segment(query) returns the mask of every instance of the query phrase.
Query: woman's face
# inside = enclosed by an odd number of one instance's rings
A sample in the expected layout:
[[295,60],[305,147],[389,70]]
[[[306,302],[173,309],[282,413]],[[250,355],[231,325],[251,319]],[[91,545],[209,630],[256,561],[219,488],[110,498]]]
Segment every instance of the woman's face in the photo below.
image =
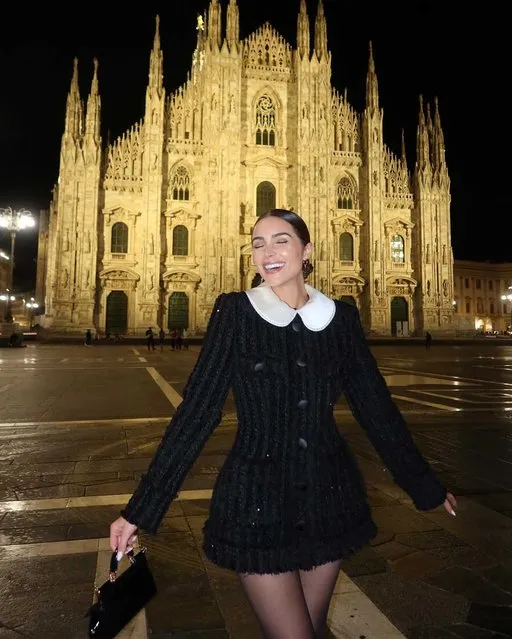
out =
[[258,222],[254,227],[252,239],[252,251],[253,261],[263,279],[272,287],[282,286],[295,278],[302,277],[302,271],[303,261],[310,258],[312,247],[310,243],[304,246],[292,225],[277,217],[267,217]]

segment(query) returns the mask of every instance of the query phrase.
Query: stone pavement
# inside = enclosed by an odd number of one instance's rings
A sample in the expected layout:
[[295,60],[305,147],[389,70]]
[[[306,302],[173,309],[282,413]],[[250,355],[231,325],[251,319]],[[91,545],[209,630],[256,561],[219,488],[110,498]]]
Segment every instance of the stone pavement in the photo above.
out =
[[[384,375],[419,445],[446,485],[459,497],[456,519],[441,510],[419,514],[390,478],[359,426],[355,423],[342,400],[336,408],[337,422],[357,455],[366,479],[379,534],[372,544],[344,563],[329,615],[330,639],[423,639],[512,637],[512,434],[512,347],[477,344],[469,347],[437,346],[426,352],[423,347],[373,347]],[[109,555],[107,539],[109,524],[119,513],[148,463],[166,425],[180,399],[184,384],[197,356],[197,349],[148,353],[142,346],[29,345],[26,349],[0,349],[0,638],[74,639],[86,637],[84,615],[91,603],[93,584],[105,580]],[[229,396],[222,421],[194,465],[156,536],[142,536],[160,593],[122,637],[162,639],[261,639],[259,629],[234,575],[209,564],[201,550],[201,531],[215,478],[232,443],[236,427],[233,399]]]

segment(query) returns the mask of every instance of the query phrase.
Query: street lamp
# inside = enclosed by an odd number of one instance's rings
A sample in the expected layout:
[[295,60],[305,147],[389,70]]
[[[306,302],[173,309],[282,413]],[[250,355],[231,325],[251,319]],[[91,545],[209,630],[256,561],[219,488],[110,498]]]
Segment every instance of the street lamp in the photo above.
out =
[[[508,294],[500,296],[502,301],[507,301],[510,303],[512,303],[512,286],[509,286],[508,289]],[[511,316],[510,325],[512,329],[512,308],[511,310]]]
[[[11,290],[13,287],[14,263],[14,254],[16,234],[20,231],[27,228],[31,228],[35,226],[35,222],[30,212],[23,208],[14,211],[10,206],[6,208],[0,208],[0,229],[6,229],[10,234],[11,239],[10,262],[9,278],[8,285]],[[12,313],[9,299],[5,318],[7,322],[12,322]]]

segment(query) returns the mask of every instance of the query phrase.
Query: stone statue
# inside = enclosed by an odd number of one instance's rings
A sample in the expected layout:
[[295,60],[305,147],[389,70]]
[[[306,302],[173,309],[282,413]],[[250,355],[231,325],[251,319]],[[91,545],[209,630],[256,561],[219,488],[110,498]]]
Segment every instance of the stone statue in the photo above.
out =
[[67,267],[66,269],[64,269],[62,284],[63,288],[66,288],[68,285],[69,279],[69,275]]
[[320,259],[324,261],[325,260],[327,260],[327,254],[326,239],[322,240],[321,246]]
[[150,239],[149,253],[150,255],[154,255],[155,246],[154,245],[154,236],[155,235],[151,234]]
[[205,24],[203,16],[199,14],[197,17],[197,23],[196,30],[199,31],[203,32],[205,29]]
[[375,290],[375,295],[378,297],[380,297],[380,289],[379,280],[377,279],[375,279],[375,284],[374,282]]

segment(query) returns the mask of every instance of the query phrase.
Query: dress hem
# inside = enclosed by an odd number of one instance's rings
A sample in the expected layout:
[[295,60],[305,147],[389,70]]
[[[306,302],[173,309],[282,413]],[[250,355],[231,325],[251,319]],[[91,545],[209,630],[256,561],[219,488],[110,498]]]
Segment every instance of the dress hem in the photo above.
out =
[[356,530],[328,541],[319,541],[312,539],[296,546],[269,548],[264,549],[258,548],[241,549],[219,541],[210,533],[204,534],[203,549],[207,558],[218,567],[230,570],[240,574],[278,574],[298,570],[310,570],[321,565],[350,556],[368,544],[377,534],[377,527],[371,519]]

